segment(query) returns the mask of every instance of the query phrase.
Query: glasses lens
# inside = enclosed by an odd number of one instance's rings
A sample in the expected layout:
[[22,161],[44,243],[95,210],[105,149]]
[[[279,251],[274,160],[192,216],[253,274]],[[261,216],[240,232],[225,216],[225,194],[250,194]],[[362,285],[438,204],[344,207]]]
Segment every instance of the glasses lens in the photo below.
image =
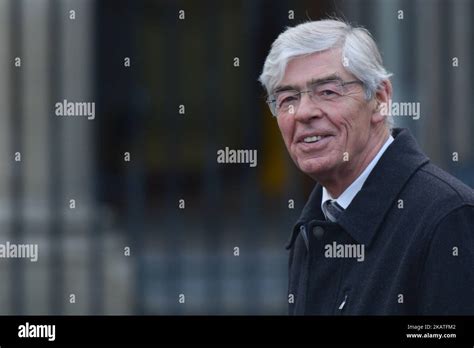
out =
[[275,97],[276,99],[276,107],[278,112],[283,112],[285,113],[295,108],[296,107],[299,100],[299,93],[296,91],[283,91],[278,93],[277,93]]
[[336,81],[328,81],[312,85],[312,89],[313,95],[320,99],[325,100],[331,100],[343,95],[344,93],[344,87],[340,81],[334,80]]

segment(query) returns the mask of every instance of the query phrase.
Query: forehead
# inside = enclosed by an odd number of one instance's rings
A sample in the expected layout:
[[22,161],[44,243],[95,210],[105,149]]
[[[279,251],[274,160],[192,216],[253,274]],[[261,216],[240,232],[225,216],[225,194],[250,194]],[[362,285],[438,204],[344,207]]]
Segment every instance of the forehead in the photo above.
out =
[[303,88],[309,80],[323,78],[330,75],[337,75],[344,79],[350,76],[348,72],[344,68],[342,64],[342,56],[341,49],[333,49],[296,57],[290,60],[287,65],[285,71],[282,81],[278,84],[277,88],[281,86],[296,86]]

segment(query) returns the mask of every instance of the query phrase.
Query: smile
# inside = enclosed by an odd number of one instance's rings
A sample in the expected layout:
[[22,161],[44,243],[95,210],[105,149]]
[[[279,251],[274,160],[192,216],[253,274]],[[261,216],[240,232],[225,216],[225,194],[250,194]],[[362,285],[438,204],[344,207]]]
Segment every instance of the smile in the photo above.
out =
[[313,136],[305,137],[303,140],[304,143],[314,143],[319,141],[329,136],[319,135],[317,136]]

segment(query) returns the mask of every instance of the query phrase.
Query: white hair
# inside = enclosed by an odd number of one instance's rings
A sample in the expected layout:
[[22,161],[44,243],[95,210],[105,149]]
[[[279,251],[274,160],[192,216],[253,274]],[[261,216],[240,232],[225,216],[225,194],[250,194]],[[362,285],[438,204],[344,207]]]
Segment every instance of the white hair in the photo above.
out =
[[[358,79],[364,83],[365,95],[368,101],[374,96],[382,81],[388,79],[392,74],[386,71],[383,65],[381,55],[369,31],[361,27],[353,27],[349,24],[339,20],[327,19],[323,20],[307,22],[286,29],[274,42],[264,64],[263,71],[259,78],[269,96],[282,80],[287,64],[291,58],[337,48],[341,48],[342,54],[341,60],[346,70],[351,73]],[[393,123],[390,117],[386,117],[387,123],[390,127]]]

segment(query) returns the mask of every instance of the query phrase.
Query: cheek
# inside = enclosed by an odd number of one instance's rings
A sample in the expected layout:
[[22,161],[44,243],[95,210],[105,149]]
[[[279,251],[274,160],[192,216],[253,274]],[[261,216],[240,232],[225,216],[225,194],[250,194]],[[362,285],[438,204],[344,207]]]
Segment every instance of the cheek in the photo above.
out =
[[291,142],[291,141],[293,134],[294,125],[294,121],[287,118],[278,118],[277,120],[279,128],[285,143],[288,146]]
[[370,132],[370,117],[363,109],[347,110],[344,117],[340,117],[335,121],[340,132],[342,144],[341,144],[345,149],[351,153],[358,153],[364,145],[364,141],[368,136]]
[[348,137],[350,132],[354,125],[354,121],[352,118],[353,115],[350,114],[348,110],[339,109],[337,110],[333,110],[327,113],[329,122],[331,123],[332,127],[337,133],[339,141],[346,141]]
[[327,113],[329,120],[338,131],[343,137],[350,138],[352,133],[359,133],[360,130],[366,126],[365,115],[362,114],[360,109],[356,107],[347,105],[342,105],[342,107],[334,108]]
[[332,110],[327,112],[328,117],[327,117],[332,126],[331,128],[335,130],[336,134],[335,140],[332,144],[332,149],[336,151],[332,153],[336,155],[336,156],[340,156],[341,153],[347,152],[352,153],[355,146],[354,141],[356,137],[354,135],[358,134],[357,118],[357,114],[352,109],[346,108],[335,108]]

